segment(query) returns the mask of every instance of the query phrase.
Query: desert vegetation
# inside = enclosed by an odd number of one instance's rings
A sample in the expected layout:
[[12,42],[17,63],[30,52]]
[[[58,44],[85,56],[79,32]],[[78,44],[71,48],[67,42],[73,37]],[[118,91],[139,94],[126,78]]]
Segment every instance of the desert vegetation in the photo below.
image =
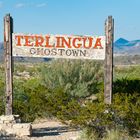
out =
[[[109,105],[104,104],[103,89],[104,91],[104,79],[103,62],[97,61],[96,62],[88,60],[64,60],[60,59],[58,60],[52,60],[45,63],[20,63],[15,62],[14,67],[14,75],[13,79],[14,85],[14,114],[19,114],[21,117],[23,122],[31,122],[38,118],[56,118],[60,120],[65,123],[67,123],[72,127],[79,128],[83,130],[81,137],[86,140],[101,139],[105,140],[109,139],[113,140],[122,139],[132,139],[140,137],[140,72],[139,70],[140,66],[114,66],[113,98],[113,103]],[[4,71],[4,67],[1,63],[0,72],[0,114],[4,113],[4,92],[5,86]]]

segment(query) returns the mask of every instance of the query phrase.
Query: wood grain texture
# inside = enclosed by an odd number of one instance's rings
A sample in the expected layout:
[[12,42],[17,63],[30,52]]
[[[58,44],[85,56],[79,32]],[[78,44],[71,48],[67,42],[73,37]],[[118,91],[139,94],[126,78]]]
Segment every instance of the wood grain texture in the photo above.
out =
[[9,15],[11,14],[7,14],[4,18],[4,50],[5,66],[5,78],[6,82],[5,97],[5,115],[11,115],[13,112],[13,80],[12,63],[12,40],[13,24],[13,20],[11,16]]
[[114,33],[114,18],[113,20],[112,16],[109,16],[105,23],[105,29],[106,43],[106,47],[105,60],[105,64],[104,68],[105,66],[104,77],[104,100],[106,104],[111,104],[112,102],[112,90],[113,74],[113,49]]

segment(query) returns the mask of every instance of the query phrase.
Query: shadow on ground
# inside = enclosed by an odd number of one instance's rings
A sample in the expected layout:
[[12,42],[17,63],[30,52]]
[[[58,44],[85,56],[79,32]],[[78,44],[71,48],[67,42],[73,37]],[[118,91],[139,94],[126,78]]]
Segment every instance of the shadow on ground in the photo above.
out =
[[60,133],[70,132],[69,127],[65,126],[61,126],[59,127],[51,127],[43,128],[33,129],[32,137],[36,137],[51,136],[56,136],[62,134]]
[[113,83],[113,93],[130,93],[131,94],[136,93],[140,93],[140,80],[137,80],[133,79],[135,80],[123,79],[119,80],[121,79],[117,80]]

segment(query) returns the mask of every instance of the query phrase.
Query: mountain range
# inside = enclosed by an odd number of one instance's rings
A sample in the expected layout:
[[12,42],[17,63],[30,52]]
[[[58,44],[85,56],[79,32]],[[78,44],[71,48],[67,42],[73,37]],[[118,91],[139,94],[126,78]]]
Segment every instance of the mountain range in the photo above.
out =
[[123,38],[120,38],[114,42],[114,54],[117,55],[140,55],[140,40],[135,40],[129,41]]
[[0,42],[0,61],[2,61],[4,57],[3,58],[4,54],[4,49],[3,44],[4,43]]

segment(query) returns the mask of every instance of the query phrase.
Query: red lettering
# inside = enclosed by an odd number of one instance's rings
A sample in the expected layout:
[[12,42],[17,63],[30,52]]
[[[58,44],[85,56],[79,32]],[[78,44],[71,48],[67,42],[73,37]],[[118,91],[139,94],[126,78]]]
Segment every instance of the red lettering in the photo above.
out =
[[103,49],[101,42],[101,38],[97,38],[95,45],[94,44],[94,49]]
[[[65,39],[65,37],[56,37],[57,41],[56,48],[65,48],[66,45],[68,48],[71,48],[71,37],[68,37],[68,40]],[[61,41],[61,45],[60,43]]]
[[35,46],[37,47],[42,46],[43,47],[44,38],[41,36],[35,36]]
[[77,38],[79,37],[75,38],[74,38],[72,43],[75,48],[79,48],[83,45],[81,44],[83,43],[76,43],[77,39],[79,42],[81,41],[81,38]]
[[66,38],[69,40],[68,41],[63,37],[61,37],[62,41],[62,46],[64,49],[66,45],[68,48],[71,48],[71,38],[70,37]]
[[56,48],[61,48],[65,48],[61,46],[63,45],[60,45],[60,41],[61,37],[56,37],[57,41],[56,42]]
[[21,46],[21,39],[24,37],[20,35],[16,35],[15,38],[16,40],[17,38],[17,44],[15,45],[20,46]]
[[[93,38],[91,37],[85,37],[87,38],[83,38],[83,40],[84,48],[88,49],[92,47]],[[87,40],[88,38],[88,42],[87,44]]]
[[24,46],[33,46],[33,43],[31,43],[31,38],[33,41],[34,37],[35,36],[24,36],[25,40],[25,42]]
[[47,48],[51,48],[55,46],[49,44],[50,36],[46,36],[45,39],[46,37],[46,46]]

